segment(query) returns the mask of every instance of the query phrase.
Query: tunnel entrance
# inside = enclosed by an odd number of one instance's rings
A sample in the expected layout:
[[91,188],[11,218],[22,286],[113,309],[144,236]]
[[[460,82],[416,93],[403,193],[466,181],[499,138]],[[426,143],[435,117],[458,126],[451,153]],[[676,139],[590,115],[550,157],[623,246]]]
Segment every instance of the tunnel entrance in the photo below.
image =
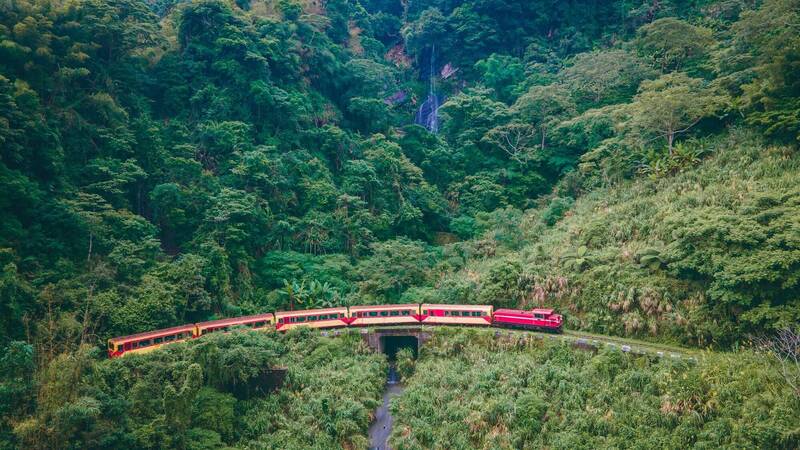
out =
[[419,342],[417,337],[413,336],[381,336],[381,347],[383,351],[387,356],[390,361],[394,361],[399,350],[403,348],[410,348],[412,351],[415,359],[417,357]]

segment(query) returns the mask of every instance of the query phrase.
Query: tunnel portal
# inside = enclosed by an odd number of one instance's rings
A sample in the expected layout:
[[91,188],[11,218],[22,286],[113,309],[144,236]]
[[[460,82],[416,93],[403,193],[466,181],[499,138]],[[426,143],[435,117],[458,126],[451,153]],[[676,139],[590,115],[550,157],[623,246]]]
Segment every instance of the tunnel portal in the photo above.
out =
[[415,336],[401,335],[399,336],[381,336],[381,349],[387,356],[390,361],[394,361],[399,350],[403,348],[407,348],[411,349],[415,358],[417,357],[419,348],[419,339]]

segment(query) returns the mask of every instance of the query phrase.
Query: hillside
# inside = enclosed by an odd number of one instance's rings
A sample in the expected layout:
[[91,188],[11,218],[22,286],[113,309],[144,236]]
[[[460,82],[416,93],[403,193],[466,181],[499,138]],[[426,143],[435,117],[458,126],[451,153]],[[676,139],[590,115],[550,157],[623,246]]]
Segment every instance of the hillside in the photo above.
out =
[[[625,191],[627,179],[664,178],[688,169],[727,144],[760,161],[757,149],[797,145],[796,2],[772,0],[756,7],[744,3],[677,0],[652,4],[573,2],[525,7],[524,3],[446,2],[274,2],[87,0],[63,5],[35,0],[3,6],[1,79],[0,250],[4,272],[0,341],[27,340],[43,363],[86,342],[100,344],[107,337],[218,317],[302,307],[415,300],[411,287],[438,286],[457,262],[452,256],[490,227],[513,227],[526,210],[540,211],[550,225],[574,202],[583,209],[607,188]],[[727,309],[711,308],[723,322],[746,312],[743,329],[693,330],[684,342],[728,346],[756,326],[780,326],[796,319],[796,309],[785,303],[794,285],[780,287],[772,310],[750,297],[758,277],[772,284],[793,271],[791,238],[767,255],[784,275],[739,273],[752,281],[727,280],[712,288],[670,285],[661,274],[627,284],[643,272],[635,265],[616,265],[615,290],[593,288],[598,296],[652,289],[649,310],[664,301],[683,315],[658,325],[656,316],[628,311],[627,334],[698,319],[679,304],[698,292],[725,299]],[[678,248],[664,229],[630,229],[645,240],[622,252],[660,252],[641,256],[654,268],[658,259],[685,283],[711,283],[717,270]],[[610,300],[595,298],[571,304],[572,325],[623,332],[599,316],[615,315]],[[573,265],[592,274],[612,267],[592,264],[607,239],[628,240],[605,235],[574,246]],[[480,301],[516,307],[530,293],[500,291]],[[724,144],[730,127],[761,138]],[[559,277],[556,271],[525,268],[525,276]],[[792,208],[787,190],[773,200]],[[622,222],[636,224],[621,208]],[[450,303],[463,300],[439,291]]]
[[[343,386],[362,385],[365,400],[350,402],[352,417],[333,417],[324,430],[301,428],[315,415],[335,416],[326,402],[314,403],[315,412],[293,410],[286,398],[249,401],[219,379],[218,367],[194,354],[152,354],[141,369],[105,360],[108,338],[220,318],[298,309],[407,302],[473,303],[516,308],[550,306],[565,314],[569,328],[721,351],[742,351],[755,359],[753,342],[796,330],[800,321],[800,228],[797,149],[800,142],[800,8],[798,0],[161,0],[17,0],[0,6],[0,448],[149,448],[233,445],[247,446],[303,430],[294,446],[365,447],[366,410],[374,406],[373,375],[385,369],[381,355],[365,355],[355,343],[325,344],[300,336],[321,353],[293,367],[285,338],[273,336],[242,346],[219,337],[219,349],[233,344],[232,364],[248,376],[250,364],[288,364],[297,377],[325,378],[312,361],[333,367],[338,357],[370,366],[341,375]],[[236,411],[223,423],[171,421],[164,405],[179,405],[201,393]],[[240,435],[229,428],[250,413],[264,426]],[[136,409],[145,389],[155,413]],[[133,397],[109,391],[117,376]],[[774,352],[761,358],[763,372],[774,369]],[[301,382],[291,392],[302,397],[313,384]],[[170,442],[169,425],[184,430]],[[116,435],[110,425],[118,419],[125,424]],[[247,360],[248,351],[267,359]],[[792,343],[783,356],[798,354]]]
[[669,449],[702,448],[794,448],[799,440],[797,400],[774,373],[763,369],[763,360],[752,354],[724,355],[707,354],[697,363],[680,360],[629,356],[613,350],[602,350],[596,354],[542,341],[523,343],[499,340],[483,330],[458,331],[438,330],[435,338],[408,372],[406,392],[392,404],[396,423],[390,443],[397,450],[490,448],[515,449],[553,448],[558,449],[630,448],[639,447]]
[[792,147],[767,146],[750,132],[735,129],[715,139],[687,144],[683,151],[694,156],[685,158],[688,168],[676,174],[654,175],[592,191],[572,201],[565,183],[543,207],[515,217],[512,222],[496,218],[501,225],[486,232],[484,239],[468,242],[458,252],[472,255],[459,270],[446,273],[432,288],[419,293],[431,301],[454,302],[459,299],[477,303],[496,301],[512,306],[558,305],[567,315],[567,326],[615,335],[642,336],[697,346],[728,347],[748,340],[751,336],[800,324],[798,294],[800,187],[797,182],[800,159]]

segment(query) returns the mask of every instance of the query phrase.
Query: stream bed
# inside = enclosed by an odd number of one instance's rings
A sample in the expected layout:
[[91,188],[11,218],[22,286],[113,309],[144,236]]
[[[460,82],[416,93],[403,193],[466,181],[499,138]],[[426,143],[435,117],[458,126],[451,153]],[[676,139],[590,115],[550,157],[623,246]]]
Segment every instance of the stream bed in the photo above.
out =
[[387,380],[386,388],[384,392],[382,405],[377,410],[373,421],[368,431],[370,446],[370,450],[389,450],[388,439],[392,431],[393,419],[389,407],[390,399],[401,394],[405,388],[399,381],[399,377],[393,365],[389,369]]

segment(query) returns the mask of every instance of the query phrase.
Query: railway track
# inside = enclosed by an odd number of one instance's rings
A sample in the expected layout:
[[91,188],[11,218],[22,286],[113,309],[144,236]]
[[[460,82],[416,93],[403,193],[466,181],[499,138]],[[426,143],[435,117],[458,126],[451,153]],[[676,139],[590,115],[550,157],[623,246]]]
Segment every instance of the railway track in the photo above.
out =
[[[685,348],[667,344],[647,342],[635,339],[612,336],[569,330],[565,330],[559,334],[531,330],[500,328],[488,328],[494,329],[497,336],[508,335],[532,335],[542,339],[566,341],[580,346],[600,348],[607,347],[614,348],[626,353],[651,355],[659,357],[678,359],[684,359],[695,361],[702,356],[702,350]],[[419,326],[394,326],[361,328],[360,333],[367,333],[374,329],[415,329],[421,331],[433,331],[441,326],[433,326],[421,325]],[[475,329],[474,327],[452,326],[446,328],[465,329],[463,330]],[[321,332],[326,336],[332,334],[330,330]]]

